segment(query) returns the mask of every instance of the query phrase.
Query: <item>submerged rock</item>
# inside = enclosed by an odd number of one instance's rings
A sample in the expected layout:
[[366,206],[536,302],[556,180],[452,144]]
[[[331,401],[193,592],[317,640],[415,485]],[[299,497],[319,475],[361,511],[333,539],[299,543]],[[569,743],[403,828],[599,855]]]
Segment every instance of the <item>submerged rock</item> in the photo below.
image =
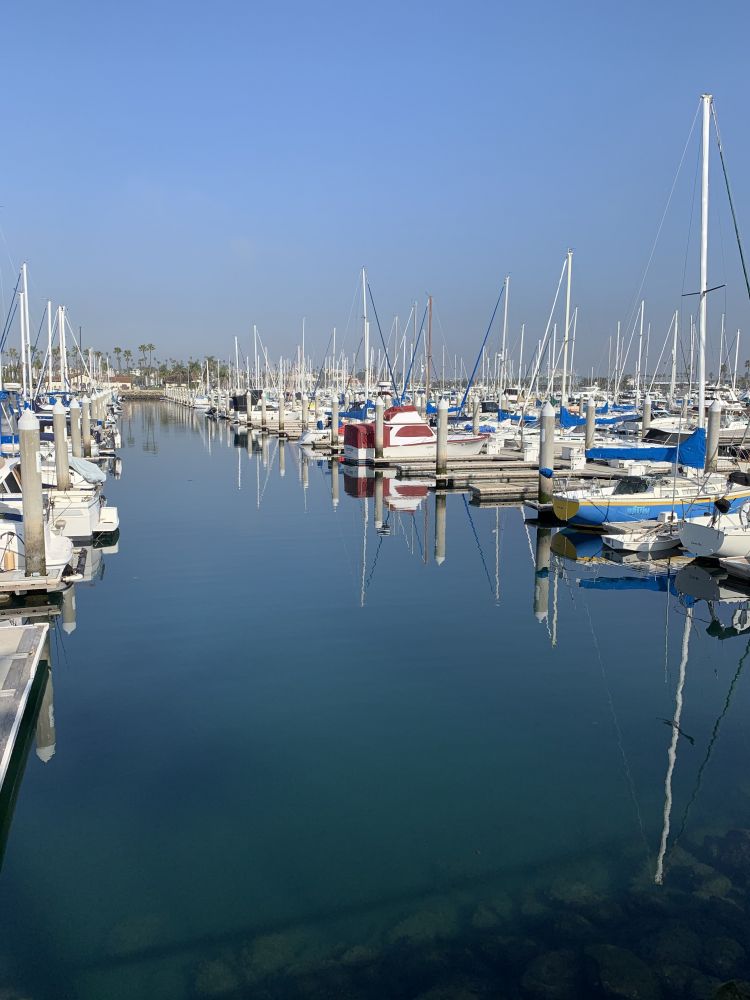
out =
[[661,990],[656,977],[649,967],[633,952],[623,948],[608,944],[589,946],[586,950],[586,954],[592,961],[594,982],[605,996],[622,1000],[660,1000]]
[[732,877],[739,878],[746,882],[750,876],[750,830],[739,829],[730,831],[723,837],[706,837],[704,843],[705,850],[715,866]]
[[417,943],[427,943],[454,935],[458,928],[458,920],[455,908],[448,904],[437,904],[429,908],[417,912],[407,917],[394,927],[388,937],[391,942],[406,941]]
[[639,949],[640,954],[651,962],[657,965],[681,964],[688,967],[695,961],[701,950],[701,941],[700,936],[684,925],[679,923],[672,923],[661,928],[654,934],[643,939]]
[[226,959],[218,958],[203,963],[197,968],[194,990],[198,997],[220,997],[237,992],[241,985],[240,976]]
[[532,996],[541,1000],[564,1000],[580,997],[579,980],[580,972],[577,954],[573,950],[562,949],[544,953],[533,960],[528,966],[522,978],[523,989]]
[[745,950],[738,942],[731,938],[722,936],[717,936],[706,940],[703,947],[704,965],[708,971],[723,979],[735,975],[744,971],[747,957]]
[[714,995],[714,1000],[750,1000],[750,982],[732,980],[721,985],[716,991]]
[[592,943],[601,937],[601,931],[587,918],[574,912],[565,911],[556,918],[552,926],[553,937],[556,942],[567,944],[577,944]]

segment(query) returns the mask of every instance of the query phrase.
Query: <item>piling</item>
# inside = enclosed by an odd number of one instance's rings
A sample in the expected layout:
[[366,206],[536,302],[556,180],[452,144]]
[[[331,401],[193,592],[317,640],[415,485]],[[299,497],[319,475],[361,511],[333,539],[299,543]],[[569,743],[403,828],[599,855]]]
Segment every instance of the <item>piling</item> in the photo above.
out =
[[70,586],[63,592],[62,599],[62,628],[65,633],[69,635],[73,633],[77,627],[76,616],[76,606],[75,591],[74,587]]
[[382,398],[378,397],[375,403],[375,459],[383,459],[384,421],[383,417],[385,408]]
[[539,479],[538,499],[541,504],[549,504],[552,500],[552,489],[554,465],[554,442],[555,410],[548,400],[542,408],[540,422]]
[[21,476],[23,486],[22,500],[24,536],[25,572],[26,577],[36,575],[46,576],[46,565],[43,500],[41,472],[39,421],[31,410],[25,410],[18,423],[20,446]]
[[718,399],[714,400],[709,409],[708,416],[706,442],[706,454],[705,471],[709,472],[713,472],[717,470],[719,444],[721,413],[721,402]]
[[478,396],[474,396],[472,406],[472,432],[475,436],[479,434],[480,422],[480,401]]
[[91,402],[88,396],[84,395],[82,402],[82,410],[81,415],[83,448],[84,456],[87,458],[91,457]]
[[309,403],[307,395],[303,393],[301,396],[301,428],[303,432],[308,429],[309,407]]
[[262,433],[267,433],[267,423],[266,400],[264,391],[261,395],[260,403],[261,413],[261,429]]
[[545,622],[548,616],[549,602],[549,571],[551,555],[551,529],[538,526],[536,540],[534,593],[533,608],[534,614],[538,622]]
[[283,439],[279,443],[279,472],[280,478],[285,478],[285,445]]
[[62,403],[59,399],[53,406],[53,427],[56,475],[56,489],[61,490],[70,490],[70,475],[66,429],[66,411]]
[[651,419],[652,401],[649,393],[647,393],[644,399],[642,414],[642,438],[645,438],[651,424]]
[[338,395],[334,393],[331,404],[331,428],[330,439],[331,447],[334,452],[338,450],[339,442],[338,428],[339,422],[339,404]]
[[586,411],[585,440],[585,449],[587,450],[593,447],[595,434],[595,425],[596,403],[593,397],[587,400]]
[[42,763],[48,763],[54,755],[56,746],[54,707],[54,697],[51,672],[49,666],[45,666],[46,676],[44,691],[37,719],[35,734],[36,755]]
[[384,489],[383,472],[379,470],[375,470],[374,495],[374,524],[376,530],[381,530],[383,523]]
[[252,400],[252,393],[249,389],[246,394],[246,407],[245,422],[249,427],[251,422]]
[[285,437],[285,432],[284,428],[285,424],[285,394],[280,392],[278,402],[278,431],[279,437]]
[[437,427],[436,458],[436,477],[443,480],[447,475],[447,457],[448,449],[447,445],[448,435],[448,404],[446,398],[441,398],[438,404]]
[[334,509],[338,507],[339,503],[339,470],[338,459],[334,457],[331,464],[331,493],[332,505]]
[[73,457],[82,458],[81,423],[81,406],[75,398],[71,401],[70,408],[71,446],[71,450]]
[[445,560],[446,542],[446,516],[447,498],[445,494],[435,494],[435,540],[434,551],[435,563],[439,566],[443,564]]

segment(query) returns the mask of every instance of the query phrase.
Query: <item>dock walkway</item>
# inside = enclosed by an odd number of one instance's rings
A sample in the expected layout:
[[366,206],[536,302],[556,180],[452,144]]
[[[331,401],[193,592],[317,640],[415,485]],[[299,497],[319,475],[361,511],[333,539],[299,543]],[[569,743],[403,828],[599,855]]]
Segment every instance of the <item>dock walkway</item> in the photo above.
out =
[[0,627],[0,789],[4,782],[15,744],[16,739],[47,637],[49,625],[40,624]]

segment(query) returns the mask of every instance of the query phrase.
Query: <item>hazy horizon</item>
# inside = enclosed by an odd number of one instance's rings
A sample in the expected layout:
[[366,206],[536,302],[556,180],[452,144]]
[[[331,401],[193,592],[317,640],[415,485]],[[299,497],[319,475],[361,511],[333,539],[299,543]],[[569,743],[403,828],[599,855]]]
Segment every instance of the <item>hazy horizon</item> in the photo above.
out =
[[[435,296],[434,353],[438,367],[442,350],[474,360],[505,274],[510,273],[509,342],[513,347],[525,322],[527,359],[544,329],[567,247],[574,248],[573,303],[579,307],[576,368],[606,367],[608,338],[629,319],[702,91],[714,94],[741,233],[750,207],[743,40],[750,20],[743,4],[719,4],[709,22],[698,3],[604,7],[593,3],[518,5],[386,4],[365,11],[342,4],[141,4],[111,10],[91,3],[17,5],[5,13],[6,75],[12,100],[0,197],[2,309],[5,314],[21,260],[29,262],[32,331],[37,330],[47,298],[66,304],[73,327],[83,326],[85,342],[105,351],[152,341],[156,358],[233,354],[235,335],[250,354],[254,322],[273,357],[294,354],[305,316],[307,354],[320,361],[335,325],[338,345],[353,354],[360,338],[359,271],[365,264],[386,337],[396,313],[404,324],[413,301]],[[700,129],[696,125],[643,289],[654,363],[676,307],[685,330],[698,299],[682,297],[698,287],[696,172]],[[718,329],[723,311],[730,338],[743,327],[740,361],[750,356],[750,314],[719,161],[712,151],[709,285],[727,285],[709,297],[709,369],[718,370]]]

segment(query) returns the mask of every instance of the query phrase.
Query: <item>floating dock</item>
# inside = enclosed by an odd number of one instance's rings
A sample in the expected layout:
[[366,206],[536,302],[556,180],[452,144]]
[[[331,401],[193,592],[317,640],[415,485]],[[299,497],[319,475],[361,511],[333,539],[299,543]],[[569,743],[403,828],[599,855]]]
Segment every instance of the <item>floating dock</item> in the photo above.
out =
[[0,790],[3,785],[13,753],[18,733],[48,634],[49,626],[45,624],[31,624],[27,625],[0,627]]

